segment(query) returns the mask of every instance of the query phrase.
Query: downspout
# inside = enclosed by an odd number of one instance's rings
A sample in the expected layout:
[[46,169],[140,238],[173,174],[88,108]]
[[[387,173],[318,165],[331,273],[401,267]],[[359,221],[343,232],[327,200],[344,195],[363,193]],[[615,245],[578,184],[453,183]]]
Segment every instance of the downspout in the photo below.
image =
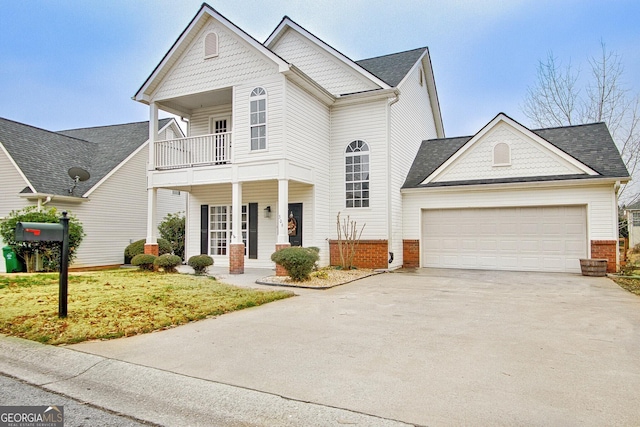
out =
[[620,241],[619,237],[620,237],[619,211],[619,200],[618,196],[619,190],[621,186],[621,182],[619,180],[614,183],[614,193],[615,215],[616,220],[615,223],[616,227],[615,228],[616,253],[616,269],[619,269],[620,263],[621,262],[620,257],[620,246],[619,248]]
[[[392,105],[399,101],[399,92],[395,91],[395,96],[387,101],[387,175],[387,204],[388,232],[387,230],[388,238],[388,249],[393,248],[393,234],[392,201],[392,169],[391,162],[392,164],[391,147],[391,109]],[[388,264],[392,264],[394,257],[393,252],[389,249],[389,254]]]

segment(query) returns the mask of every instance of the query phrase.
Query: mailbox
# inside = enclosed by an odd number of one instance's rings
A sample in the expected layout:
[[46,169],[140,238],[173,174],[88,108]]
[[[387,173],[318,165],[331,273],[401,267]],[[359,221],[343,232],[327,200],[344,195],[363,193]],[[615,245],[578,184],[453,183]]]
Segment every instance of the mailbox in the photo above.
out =
[[59,223],[46,223],[24,222],[18,222],[16,225],[15,235],[16,241],[48,241],[63,242],[63,225]]

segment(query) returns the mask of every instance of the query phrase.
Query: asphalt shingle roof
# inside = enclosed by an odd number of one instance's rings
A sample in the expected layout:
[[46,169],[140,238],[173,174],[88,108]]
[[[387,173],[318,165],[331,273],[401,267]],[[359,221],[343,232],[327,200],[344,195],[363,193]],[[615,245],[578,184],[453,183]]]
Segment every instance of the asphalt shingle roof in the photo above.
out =
[[[0,117],[0,141],[37,192],[41,193],[70,196],[80,196],[91,188],[148,139],[148,122],[144,122],[53,132],[6,119]],[[73,194],[69,194],[69,190],[73,184],[72,179],[67,175],[70,167],[80,167],[90,172],[90,179],[78,184]],[[165,126],[170,119],[159,120],[159,127]]]
[[423,141],[405,181],[403,188],[413,188],[445,186],[495,183],[520,182],[528,182],[605,177],[628,178],[629,174],[621,158],[617,148],[605,124],[600,123],[553,128],[537,129],[531,131],[600,174],[596,176],[586,175],[562,175],[483,180],[472,180],[449,182],[430,183],[426,185],[419,184],[431,174],[470,140],[472,136],[452,138],[435,139]]
[[393,87],[397,86],[421,57],[428,48],[423,47],[407,51],[356,61],[355,62],[363,68]]

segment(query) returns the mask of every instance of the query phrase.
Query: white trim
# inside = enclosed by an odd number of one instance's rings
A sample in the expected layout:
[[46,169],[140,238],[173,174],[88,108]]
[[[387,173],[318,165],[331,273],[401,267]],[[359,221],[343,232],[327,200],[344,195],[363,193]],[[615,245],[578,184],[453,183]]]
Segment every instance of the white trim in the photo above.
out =
[[20,193],[19,197],[29,200],[46,199],[50,197],[51,200],[56,200],[68,202],[82,203],[91,200],[83,196],[83,197],[68,196],[46,193]]
[[[250,127],[249,132],[249,153],[263,152],[268,150],[268,114],[269,110],[268,105],[268,94],[266,90],[263,86],[255,86],[252,90],[249,96],[249,123]],[[251,110],[251,104],[255,101],[259,105],[260,100],[264,100],[264,122],[262,123],[252,124],[251,117],[254,114]],[[253,127],[258,128],[264,126],[264,148],[260,148],[260,136],[258,136],[258,148],[253,149],[252,143],[253,139],[252,133]],[[261,89],[263,93],[256,95],[252,94],[258,89]],[[258,115],[259,118],[259,111],[257,111]]]
[[290,28],[296,31],[322,49],[326,51],[338,59],[343,63],[352,69],[384,89],[388,89],[392,87],[383,81],[357,64],[352,60],[341,53],[320,39],[291,20],[287,17],[285,17],[278,26],[264,43],[269,49],[272,48],[272,44],[280,38],[288,28]]
[[440,175],[451,165],[455,162],[466,152],[501,122],[510,126],[517,131],[528,137],[568,163],[582,171],[587,175],[598,176],[598,173],[573,157],[558,148],[533,132],[510,118],[503,113],[499,113],[495,118],[486,125],[475,135],[439,167],[420,183],[421,186],[431,182]]
[[[114,174],[122,167],[132,158],[136,155],[142,150],[149,144],[149,139],[142,144],[121,162],[117,165],[107,174],[85,193],[81,197],[89,197],[94,191]],[[158,132],[158,134],[177,121],[173,117],[166,125],[161,128]],[[184,135],[180,127],[177,124],[171,128],[175,130],[176,126],[181,134]]]
[[[203,44],[204,54],[203,56],[205,60],[207,59],[214,58],[219,56],[219,38],[218,34],[214,31],[210,31],[205,35]],[[207,55],[207,50],[208,44],[207,40],[211,34],[215,36],[215,52],[211,54]]]
[[0,143],[0,148],[9,160],[24,181],[31,190],[33,192],[32,194],[36,193],[35,189],[26,176],[17,164],[1,142]]
[[176,60],[180,57],[182,53],[183,45],[187,40],[191,41],[194,32],[201,22],[201,21],[210,17],[218,21],[256,50],[271,60],[278,66],[279,72],[285,72],[290,69],[290,65],[285,61],[274,53],[251,37],[230,21],[225,18],[208,5],[204,3],[194,18],[172,46],[165,56],[133,97],[134,100],[145,103],[150,103],[150,95],[146,94],[147,90],[156,80],[166,67],[171,67]]

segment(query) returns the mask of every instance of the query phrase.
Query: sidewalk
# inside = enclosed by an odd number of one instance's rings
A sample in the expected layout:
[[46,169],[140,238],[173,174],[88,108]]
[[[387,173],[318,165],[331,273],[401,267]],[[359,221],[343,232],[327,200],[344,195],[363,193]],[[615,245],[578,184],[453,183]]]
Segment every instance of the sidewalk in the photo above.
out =
[[394,427],[408,424],[342,409],[284,398],[277,395],[205,380],[89,354],[62,347],[54,347],[16,338],[0,335],[0,372],[40,387],[80,401],[143,421],[165,426],[328,426],[342,425]]

